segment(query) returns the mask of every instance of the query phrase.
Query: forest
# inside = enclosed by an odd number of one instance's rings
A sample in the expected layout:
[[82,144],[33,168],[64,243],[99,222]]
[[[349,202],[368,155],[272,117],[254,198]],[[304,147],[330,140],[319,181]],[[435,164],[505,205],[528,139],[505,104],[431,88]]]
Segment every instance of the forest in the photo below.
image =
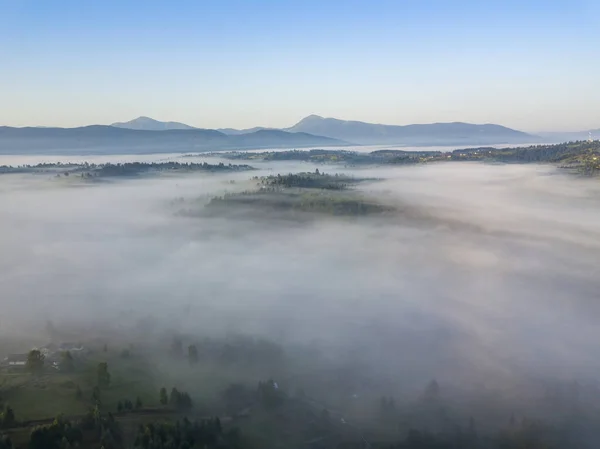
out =
[[146,174],[175,173],[179,174],[197,172],[226,172],[252,170],[248,165],[217,164],[199,163],[183,163],[171,161],[167,162],[136,162],[114,163],[97,164],[84,162],[80,164],[72,163],[42,163],[34,165],[8,166],[0,166],[0,174],[52,174],[58,177],[78,177],[86,179],[120,177],[133,177]]
[[250,217],[255,215],[272,218],[307,219],[313,214],[343,217],[358,217],[390,213],[395,210],[392,206],[379,203],[376,199],[366,196],[351,188],[361,183],[373,182],[375,179],[352,177],[341,174],[323,174],[318,169],[313,173],[306,172],[272,175],[255,178],[257,188],[213,197],[203,209],[210,214],[242,214]]
[[457,161],[473,161],[511,163],[545,163],[558,164],[562,167],[571,169],[586,176],[596,176],[600,170],[600,141],[579,141],[556,144],[509,148],[484,147],[452,150],[447,152],[435,151],[379,150],[368,153],[334,150],[317,150],[303,151],[299,150],[255,153],[239,152],[226,153],[218,156],[234,160],[291,161],[298,161],[318,163],[342,164],[350,166],[373,165],[406,165],[423,163]]
[[[156,342],[150,346],[118,345],[114,343],[85,342],[86,356],[62,356],[61,370],[54,370],[36,350],[30,350],[24,368],[1,369],[0,449],[61,449],[70,448],[139,449],[220,448],[224,449],[299,448],[494,449],[534,449],[587,448],[585,434],[599,422],[588,401],[583,400],[584,386],[564,385],[564,392],[548,389],[539,399],[549,406],[561,402],[547,422],[538,418],[542,410],[533,411],[530,418],[517,408],[492,421],[483,414],[456,407],[451,388],[433,379],[423,385],[422,391],[411,398],[394,397],[390,391],[367,392],[358,372],[344,372],[344,382],[336,381],[327,388],[328,392],[318,393],[329,382],[340,377],[326,373],[336,365],[331,361],[325,371],[308,375],[299,367],[317,362],[314,355],[299,356],[296,349],[242,335],[225,338],[207,338],[187,334],[173,336],[170,341]],[[135,376],[131,370],[124,379],[120,371],[126,365],[142,369],[158,359],[167,360],[191,393],[173,387],[156,389],[144,398],[112,400],[127,391],[132,395],[157,382],[162,377],[153,368],[144,376]],[[53,392],[56,417],[30,420],[30,410],[18,399],[29,390],[37,391],[41,388]],[[259,381],[238,371],[238,381],[221,381],[217,391],[207,392],[202,383],[207,381],[206,366],[224,374],[242,367],[258,376]],[[70,389],[73,403],[88,407],[80,413],[61,397],[65,383],[78,383]],[[16,377],[26,380],[16,389],[8,384]],[[485,406],[491,410],[499,405],[490,400]],[[334,397],[350,396],[342,402]]]

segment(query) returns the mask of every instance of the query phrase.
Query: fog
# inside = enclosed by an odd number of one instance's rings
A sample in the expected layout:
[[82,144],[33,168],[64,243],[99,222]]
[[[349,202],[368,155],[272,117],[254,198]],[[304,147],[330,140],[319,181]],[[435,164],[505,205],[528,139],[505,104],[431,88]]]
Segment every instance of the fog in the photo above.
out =
[[0,179],[0,245],[1,337],[43,336],[45,321],[88,328],[104,328],[125,334],[149,318],[156,336],[168,331],[215,335],[242,333],[264,336],[283,344],[309,344],[331,357],[368,363],[382,383],[393,379],[413,389],[433,378],[455,385],[508,385],[532,378],[597,381],[600,364],[597,354],[600,268],[600,186],[596,181],[579,179],[547,166],[455,163],[397,168],[352,169],[321,165],[321,171],[382,179],[357,188],[400,209],[399,215],[360,219],[322,218],[304,223],[178,215],[178,199],[199,208],[212,196],[254,185],[250,178],[261,174],[314,170],[313,164],[257,163],[255,172],[160,177],[68,186],[44,175],[3,175]]

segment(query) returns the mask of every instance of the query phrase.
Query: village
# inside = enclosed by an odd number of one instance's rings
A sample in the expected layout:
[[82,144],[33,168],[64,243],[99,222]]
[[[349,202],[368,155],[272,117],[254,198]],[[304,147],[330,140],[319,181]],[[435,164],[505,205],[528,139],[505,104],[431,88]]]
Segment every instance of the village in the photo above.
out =
[[0,360],[0,371],[9,372],[18,372],[26,369],[28,360],[32,351],[38,351],[43,358],[44,366],[49,367],[60,372],[60,366],[63,359],[63,354],[68,353],[75,359],[83,359],[90,352],[85,346],[79,343],[63,342],[61,343],[50,343],[40,347],[33,347],[30,351],[22,353],[17,353],[9,354]]

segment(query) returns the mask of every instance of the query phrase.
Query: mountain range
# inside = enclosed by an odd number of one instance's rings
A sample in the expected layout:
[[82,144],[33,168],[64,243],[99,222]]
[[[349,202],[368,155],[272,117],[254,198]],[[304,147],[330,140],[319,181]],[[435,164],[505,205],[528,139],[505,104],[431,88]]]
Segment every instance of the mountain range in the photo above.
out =
[[597,140],[600,136],[600,128],[586,131],[572,132],[543,132],[538,134],[546,140],[552,142],[558,142],[577,141],[586,140],[590,138]]
[[147,117],[140,117],[128,122],[118,122],[111,125],[96,125],[73,128],[28,127],[22,128],[0,127],[0,154],[36,153],[107,154],[124,153],[195,152],[218,150],[238,150],[258,148],[290,148],[356,145],[456,146],[509,144],[527,144],[539,142],[554,142],[587,139],[587,133],[549,133],[537,136],[494,124],[473,124],[460,122],[404,125],[386,125],[336,119],[310,115],[290,127],[281,129],[257,127],[248,129],[227,128],[215,130],[198,128],[179,122],[163,122]]
[[[332,118],[326,118],[316,115],[310,115],[291,127],[279,129],[283,131],[293,133],[301,132],[362,145],[376,144],[433,145],[467,145],[535,142],[540,139],[536,136],[495,124],[487,124],[481,125],[457,122],[453,123],[440,123],[407,125],[403,126],[375,124],[357,121],[349,121]],[[133,129],[142,129],[158,131],[168,129],[189,129],[193,127],[177,122],[161,122],[145,117],[140,117],[129,122],[112,124],[115,126]],[[249,129],[237,129],[229,128],[217,129],[223,133],[229,135],[241,135],[266,130],[273,130],[273,128],[254,127]]]
[[405,126],[374,124],[357,121],[348,121],[311,115],[286,130],[292,132],[305,132],[343,140],[359,144],[395,144],[418,145],[469,145],[531,142],[537,140],[536,136],[495,124],[486,124],[482,125],[458,122],[450,123],[415,124]]
[[170,121],[166,122],[162,122],[148,117],[142,116],[127,122],[115,122],[110,126],[121,128],[152,131],[177,130],[185,130],[198,129],[194,127],[183,123]]
[[23,153],[42,154],[111,154],[128,153],[132,154],[149,153],[190,152],[262,148],[291,148],[325,146],[341,146],[347,143],[335,139],[303,133],[292,133],[279,130],[260,130],[255,132],[237,135],[228,135],[217,130],[199,129],[165,129],[161,131],[142,130],[102,125],[94,125],[78,128],[48,128],[28,127],[24,128],[0,127],[0,154],[19,154]]

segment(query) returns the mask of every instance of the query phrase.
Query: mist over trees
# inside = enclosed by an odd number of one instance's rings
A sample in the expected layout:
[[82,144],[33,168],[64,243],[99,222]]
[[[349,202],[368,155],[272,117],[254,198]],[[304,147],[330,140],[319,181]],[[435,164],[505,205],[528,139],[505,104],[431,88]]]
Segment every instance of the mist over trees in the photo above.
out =
[[[599,403],[596,311],[598,269],[600,188],[596,179],[550,165],[479,163],[485,150],[452,153],[450,164],[422,162],[429,157],[387,153],[368,157],[391,159],[389,164],[347,163],[353,156],[323,152],[306,159],[295,153],[252,160],[255,170],[172,171],[157,177],[115,177],[108,182],[91,183],[70,173],[68,180],[38,173],[9,173],[0,177],[0,240],[5,256],[0,263],[3,304],[0,332],[2,355],[19,355],[26,365],[3,365],[0,375],[0,403],[11,443],[25,441],[14,428],[47,416],[30,418],[32,397],[58,398],[73,412],[66,421],[36,423],[35,444],[54,446],[81,444],[148,447],[160,440],[163,447],[192,440],[212,447],[242,447],[252,440],[259,447],[274,447],[264,442],[317,447],[482,448],[592,448],[598,436],[595,409]],[[596,153],[575,154],[568,144],[566,149],[498,152],[507,161],[558,158],[555,164],[580,167]],[[45,344],[84,341],[65,350],[50,351]],[[157,418],[133,427],[125,423],[155,414]],[[266,211],[290,211],[282,221]],[[160,422],[164,413],[171,423]]]

